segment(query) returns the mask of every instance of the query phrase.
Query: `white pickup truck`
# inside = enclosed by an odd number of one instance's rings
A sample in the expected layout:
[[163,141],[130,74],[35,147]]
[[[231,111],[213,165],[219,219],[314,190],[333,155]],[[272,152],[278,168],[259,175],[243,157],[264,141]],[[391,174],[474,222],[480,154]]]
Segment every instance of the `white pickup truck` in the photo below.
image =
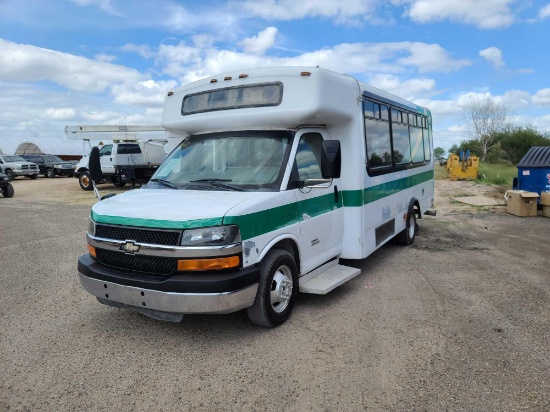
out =
[[[112,183],[118,187],[122,187],[128,182],[141,184],[146,183],[155,172],[159,165],[164,161],[166,154],[163,147],[156,144],[145,142],[116,142],[111,144],[107,144],[101,147],[99,151],[100,155],[101,171],[103,175],[103,182]],[[93,190],[88,166],[89,156],[84,156],[74,168],[75,173],[75,177],[79,179],[79,184],[83,190]]]

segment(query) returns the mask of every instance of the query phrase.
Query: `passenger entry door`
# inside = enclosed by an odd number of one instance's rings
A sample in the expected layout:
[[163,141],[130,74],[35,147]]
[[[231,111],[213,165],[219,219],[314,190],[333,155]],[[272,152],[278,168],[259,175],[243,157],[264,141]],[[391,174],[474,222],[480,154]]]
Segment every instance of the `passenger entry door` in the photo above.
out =
[[[342,249],[343,219],[343,212],[341,195],[339,185],[340,179],[333,179],[332,184],[319,184],[313,187],[296,188],[299,214],[301,242],[301,251],[302,275],[321,265],[340,254]],[[321,179],[321,161],[322,143],[324,139],[328,138],[328,134],[323,130],[303,129],[299,133],[295,150],[295,159],[291,178],[294,182],[309,179]]]

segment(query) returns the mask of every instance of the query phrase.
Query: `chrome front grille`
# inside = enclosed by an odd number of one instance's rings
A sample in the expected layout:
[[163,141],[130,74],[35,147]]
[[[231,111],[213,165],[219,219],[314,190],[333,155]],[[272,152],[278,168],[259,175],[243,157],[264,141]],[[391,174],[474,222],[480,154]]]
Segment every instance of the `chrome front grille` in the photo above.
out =
[[38,170],[38,167],[35,165],[22,165],[21,168],[23,170]]
[[102,249],[97,249],[97,259],[104,265],[116,268],[145,274],[160,275],[170,275],[177,271],[177,259],[161,257],[141,255],[131,255],[120,252],[115,252]]
[[114,226],[98,224],[97,223],[95,235],[97,237],[116,240],[132,240],[140,243],[144,243],[169,246],[179,246],[182,233],[182,231],[158,230],[159,229],[149,230],[141,228],[134,228],[122,226]]

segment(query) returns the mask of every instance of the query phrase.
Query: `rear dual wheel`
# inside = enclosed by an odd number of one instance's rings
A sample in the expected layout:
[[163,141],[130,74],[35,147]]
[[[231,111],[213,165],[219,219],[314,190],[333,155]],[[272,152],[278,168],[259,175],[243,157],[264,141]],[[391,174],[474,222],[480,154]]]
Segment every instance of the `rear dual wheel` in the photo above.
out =
[[416,221],[416,211],[412,206],[408,211],[407,215],[406,228],[401,232],[397,236],[397,240],[398,244],[403,245],[409,245],[413,244],[415,238],[417,233],[418,227]]
[[253,305],[247,309],[248,316],[252,322],[261,326],[268,327],[274,327],[282,323],[288,319],[291,313],[298,294],[298,271],[293,255],[284,249],[274,249],[267,254],[262,262],[260,268],[260,281],[256,298]]

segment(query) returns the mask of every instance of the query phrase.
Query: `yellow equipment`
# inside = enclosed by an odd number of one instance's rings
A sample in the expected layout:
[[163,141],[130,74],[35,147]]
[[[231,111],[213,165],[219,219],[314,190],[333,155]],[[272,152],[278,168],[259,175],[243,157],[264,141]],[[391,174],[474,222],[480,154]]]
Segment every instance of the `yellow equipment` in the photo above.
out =
[[449,174],[449,178],[453,181],[460,180],[474,180],[477,178],[479,162],[479,158],[469,154],[469,150],[459,152],[461,156],[454,154],[450,154],[449,159],[448,157],[446,168]]

